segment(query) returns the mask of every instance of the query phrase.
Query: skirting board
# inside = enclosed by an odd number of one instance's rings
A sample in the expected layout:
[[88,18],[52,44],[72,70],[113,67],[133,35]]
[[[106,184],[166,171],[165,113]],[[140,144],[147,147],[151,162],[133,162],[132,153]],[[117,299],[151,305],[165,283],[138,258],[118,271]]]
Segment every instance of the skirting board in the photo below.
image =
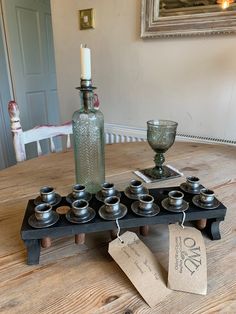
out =
[[[111,143],[127,142],[146,141],[146,133],[147,133],[146,129],[142,128],[129,127],[129,126],[114,124],[105,123],[105,125],[106,143],[113,144]],[[236,145],[236,140],[223,139],[217,138],[199,136],[187,134],[181,134],[177,133],[176,140],[179,141],[184,141],[202,143],[207,143],[211,144],[215,143],[231,145]]]

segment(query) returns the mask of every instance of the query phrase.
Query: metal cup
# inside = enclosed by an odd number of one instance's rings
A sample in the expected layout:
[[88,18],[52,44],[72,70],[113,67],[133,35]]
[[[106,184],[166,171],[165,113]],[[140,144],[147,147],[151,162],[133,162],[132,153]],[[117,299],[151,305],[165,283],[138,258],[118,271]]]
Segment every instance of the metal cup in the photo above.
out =
[[45,186],[40,189],[40,195],[43,202],[47,203],[51,203],[55,201],[56,195],[54,188],[50,186]]
[[174,191],[170,191],[168,194],[169,198],[169,204],[172,206],[178,207],[182,206],[183,202],[183,200],[184,194],[182,192],[175,190]]
[[115,194],[115,188],[113,183],[106,182],[102,184],[102,188],[101,192],[103,196],[104,197],[106,198],[111,196]]
[[152,210],[152,206],[153,206],[154,199],[151,195],[147,194],[144,194],[139,196],[139,207],[142,211],[149,212]]
[[89,204],[86,200],[84,200],[80,199],[82,200],[77,200],[72,203],[72,210],[75,216],[80,217],[86,216],[88,214],[88,210]]
[[199,188],[200,184],[200,179],[198,177],[192,176],[190,176],[186,178],[186,182],[189,188],[193,190],[195,190]]
[[132,193],[137,194],[141,193],[142,192],[143,184],[140,180],[134,180],[136,179],[130,181],[130,183],[129,188]]
[[116,196],[112,196],[107,198],[106,198],[104,202],[105,204],[105,209],[107,213],[114,213],[114,214],[118,212],[119,212],[120,204],[120,198]]
[[200,192],[200,199],[202,203],[208,204],[212,203],[215,197],[214,191],[213,191],[209,189],[201,189]]
[[52,210],[52,206],[50,204],[46,203],[42,203],[38,205],[35,208],[35,216],[38,221],[46,221],[50,219],[51,218]]
[[83,198],[85,195],[85,186],[84,186],[80,184],[76,184],[73,186],[73,190],[72,192],[73,198],[77,199],[79,198]]

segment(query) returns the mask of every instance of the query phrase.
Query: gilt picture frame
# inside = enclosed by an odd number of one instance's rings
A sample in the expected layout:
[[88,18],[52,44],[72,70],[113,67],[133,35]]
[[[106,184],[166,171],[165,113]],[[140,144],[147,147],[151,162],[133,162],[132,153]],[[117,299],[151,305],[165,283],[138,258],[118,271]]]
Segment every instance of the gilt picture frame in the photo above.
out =
[[[223,10],[218,3],[219,0],[215,1],[214,5],[196,5],[191,7],[191,3],[187,6],[189,0],[176,0],[176,6],[173,1],[163,0],[142,0],[141,17],[141,38],[149,38],[185,36],[211,35],[220,34],[228,34],[236,32],[236,3],[231,4],[230,8]],[[201,0],[203,1],[190,1],[193,3],[208,3],[207,0]],[[212,0],[208,0],[210,4],[214,0]],[[185,6],[181,7],[182,2]]]

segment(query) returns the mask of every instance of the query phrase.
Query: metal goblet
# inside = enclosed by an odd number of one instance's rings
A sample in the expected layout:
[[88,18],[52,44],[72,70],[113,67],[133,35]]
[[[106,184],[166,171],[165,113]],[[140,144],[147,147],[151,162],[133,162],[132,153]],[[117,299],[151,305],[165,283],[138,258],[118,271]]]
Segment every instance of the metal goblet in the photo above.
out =
[[146,169],[145,172],[147,175],[155,179],[164,179],[170,177],[169,169],[163,165],[165,159],[164,154],[173,144],[175,140],[177,125],[178,127],[178,123],[173,121],[167,120],[148,120],[147,123],[147,138],[148,142],[151,147],[156,153],[155,158],[154,156],[155,167],[151,169]]

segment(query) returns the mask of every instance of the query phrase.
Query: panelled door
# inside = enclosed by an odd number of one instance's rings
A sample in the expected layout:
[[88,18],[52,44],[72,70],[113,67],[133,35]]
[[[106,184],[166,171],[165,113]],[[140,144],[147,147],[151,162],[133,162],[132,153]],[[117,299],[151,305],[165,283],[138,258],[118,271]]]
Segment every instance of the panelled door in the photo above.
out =
[[0,170],[8,166],[9,166],[15,162],[12,139],[10,128],[10,122],[8,113],[7,108],[7,104],[10,99],[10,92],[9,85],[7,68],[6,57],[3,40],[2,24],[0,20]]
[[53,42],[51,18],[50,0],[2,0],[7,39],[7,43],[9,51],[10,65],[13,82],[13,87],[16,100],[20,107],[22,127],[26,130],[40,124],[53,124],[59,122],[59,116],[57,92]]

